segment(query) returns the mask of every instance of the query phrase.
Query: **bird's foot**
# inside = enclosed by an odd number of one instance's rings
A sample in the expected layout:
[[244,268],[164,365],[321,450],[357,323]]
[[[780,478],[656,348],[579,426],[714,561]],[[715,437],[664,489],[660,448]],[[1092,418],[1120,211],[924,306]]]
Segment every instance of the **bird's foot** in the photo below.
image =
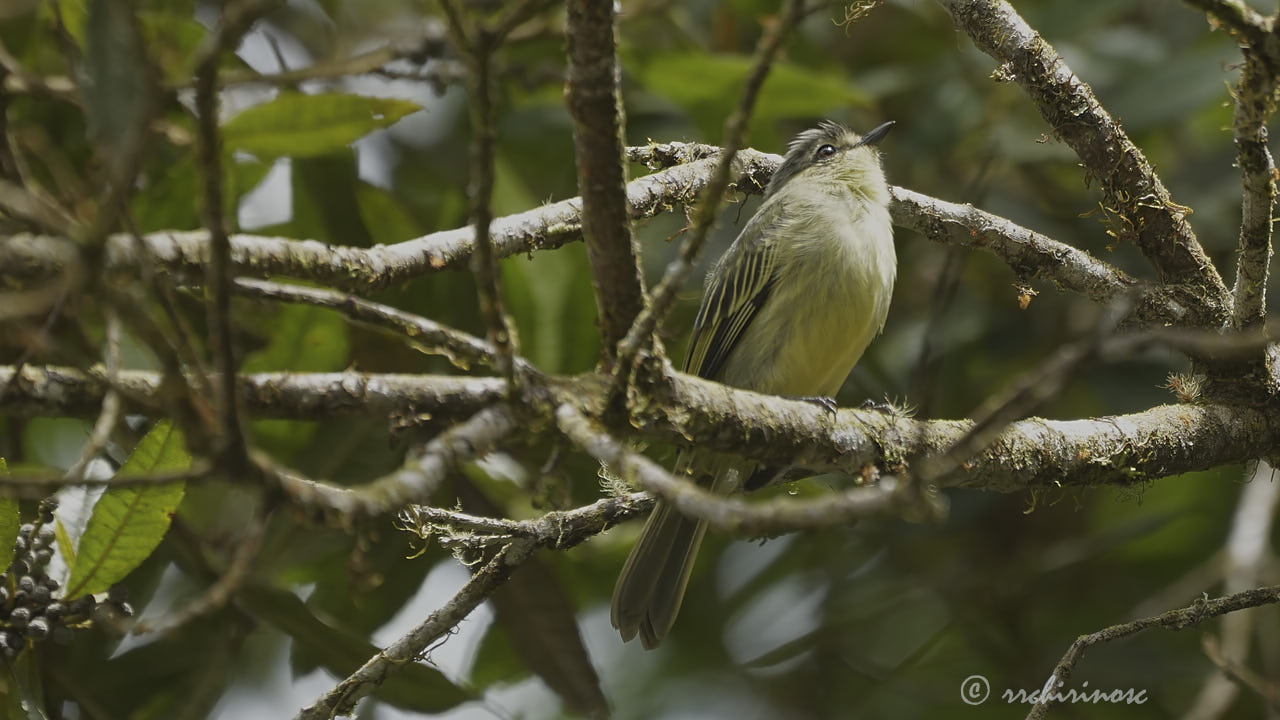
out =
[[837,413],[838,409],[838,405],[833,397],[825,396],[789,396],[789,399],[800,401],[815,405],[823,409],[829,414],[833,415]]
[[882,402],[873,400],[869,398],[860,403],[859,409],[866,410],[872,410],[892,414],[898,414],[897,409],[890,403],[886,401]]

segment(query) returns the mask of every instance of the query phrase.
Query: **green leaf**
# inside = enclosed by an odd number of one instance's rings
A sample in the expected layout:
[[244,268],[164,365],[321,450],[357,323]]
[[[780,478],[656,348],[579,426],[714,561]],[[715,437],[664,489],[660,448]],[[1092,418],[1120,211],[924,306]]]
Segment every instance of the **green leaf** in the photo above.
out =
[[[0,568],[7,567],[12,562],[15,552],[14,545],[21,522],[18,502],[16,498],[5,496],[0,496]],[[7,464],[4,458],[0,457],[0,477],[8,474]]]
[[[379,652],[378,648],[340,625],[325,622],[294,594],[280,589],[258,585],[249,585],[240,592],[239,599],[256,615],[290,636],[320,658],[321,664],[337,676],[346,677]],[[439,713],[472,699],[472,695],[449,680],[436,669],[420,662],[414,662],[397,668],[374,692],[375,696],[400,708],[423,713]]]
[[376,98],[334,93],[311,95],[294,92],[283,92],[274,100],[245,110],[228,121],[222,130],[226,148],[248,152],[263,158],[280,156],[313,157],[342,149],[366,134],[390,126],[405,116],[422,109],[418,104],[398,99]]
[[[67,585],[66,598],[104,591],[126,576],[151,554],[167,532],[172,515],[183,498],[185,483],[179,481],[170,483],[109,488],[97,502],[80,541]],[[138,477],[161,471],[181,470],[189,467],[191,459],[185,450],[182,433],[167,421],[161,421],[139,443],[115,477]]]
[[[724,119],[737,102],[752,63],[751,57],[746,55],[687,53],[663,53],[639,60],[634,66],[643,84],[649,91],[666,98],[688,111],[708,140],[718,140]],[[828,115],[833,110],[867,103],[868,98],[839,73],[785,63],[775,63],[758,97],[752,125],[767,125],[781,118],[810,118]],[[698,82],[689,82],[688,70],[697,67]]]
[[141,11],[138,16],[149,47],[167,81],[176,84],[187,80],[194,72],[194,60],[197,49],[210,32],[192,17],[179,11]]
[[278,312],[272,312],[262,317],[261,330],[271,333],[268,346],[247,356],[242,368],[242,372],[253,373],[288,370],[295,372],[325,372],[341,370],[348,364],[349,345],[344,318],[334,310],[304,305],[283,305],[278,307]]

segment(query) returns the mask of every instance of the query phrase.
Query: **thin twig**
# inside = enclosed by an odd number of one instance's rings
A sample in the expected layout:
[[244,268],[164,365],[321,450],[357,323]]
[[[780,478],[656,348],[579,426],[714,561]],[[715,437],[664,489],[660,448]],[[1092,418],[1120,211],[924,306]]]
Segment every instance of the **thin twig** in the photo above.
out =
[[341,487],[304,478],[292,471],[281,469],[265,458],[257,458],[257,466],[268,482],[276,483],[292,503],[314,513],[350,520],[394,513],[411,503],[427,503],[450,472],[466,461],[481,456],[494,449],[520,427],[512,412],[503,405],[483,410],[438,436],[407,458],[400,469],[359,487]]
[[226,606],[250,576],[262,545],[268,525],[266,516],[257,514],[248,520],[246,529],[235,548],[224,572],[199,596],[192,600],[185,601],[179,609],[171,614],[151,620],[138,622],[130,630],[136,634],[162,634],[171,632],[195,620],[217,611]]
[[520,566],[531,554],[534,546],[523,542],[514,542],[502,548],[471,578],[453,598],[421,624],[371,659],[311,705],[299,711],[294,720],[329,720],[337,715],[352,713],[357,702],[369,694],[390,675],[402,667],[417,660],[441,637],[465,618]]
[[1070,677],[1073,670],[1085,652],[1095,645],[1124,638],[1149,629],[1160,627],[1175,630],[1196,626],[1211,618],[1244,609],[1280,603],[1280,585],[1249,590],[1212,599],[1201,599],[1186,607],[1166,612],[1159,615],[1112,626],[1076,639],[1043,686],[1041,700],[1034,705],[1027,716],[1027,720],[1040,720],[1045,717],[1050,706],[1062,699],[1059,691]]
[[[251,297],[303,304],[332,309],[366,326],[380,329],[404,338],[416,349],[429,354],[443,355],[461,369],[469,369],[471,363],[478,362],[492,367],[496,366],[497,358],[493,348],[488,343],[462,331],[442,325],[424,317],[353,295],[327,289],[240,278],[235,281],[234,292]],[[532,372],[532,367],[523,367],[528,371]]]
[[[1275,482],[1273,470],[1267,462],[1256,462],[1246,469],[1245,484],[1240,492],[1220,564],[1224,593],[1235,593],[1264,584],[1267,570],[1273,562],[1270,540],[1280,502],[1280,483]],[[1258,622],[1257,611],[1243,611],[1224,616],[1218,635],[1206,633],[1204,640],[1206,654],[1222,672],[1210,671],[1195,698],[1183,715],[1183,720],[1211,720],[1224,717],[1236,698],[1241,684],[1251,687],[1245,678],[1252,637]]]
[[221,451],[230,471],[242,469],[248,462],[247,443],[239,415],[237,392],[235,387],[237,363],[233,339],[231,308],[233,272],[231,243],[225,223],[221,137],[219,131],[219,96],[218,73],[222,53],[235,46],[261,16],[278,4],[280,0],[250,0],[224,9],[214,30],[198,50],[195,66],[195,110],[197,118],[198,164],[203,183],[203,220],[209,234],[209,255],[205,276],[209,295],[207,303],[210,345],[218,378],[215,405],[219,415]]
[[494,55],[502,41],[502,35],[494,32],[478,23],[469,28],[453,0],[439,0],[444,11],[450,36],[459,54],[468,65],[469,107],[473,138],[471,147],[470,184],[469,190],[474,226],[474,241],[471,268],[476,277],[479,306],[487,327],[488,339],[496,350],[498,371],[514,383],[516,376],[514,358],[520,353],[513,323],[504,310],[491,231],[493,216],[491,202],[494,183],[494,161],[497,129],[496,106],[494,97],[493,74]]
[[[120,418],[122,404],[120,392],[110,385],[105,392],[102,402],[101,410],[88,439],[77,460],[66,472],[63,477],[67,484],[73,484],[82,479],[89,465],[98,455],[107,444]],[[121,323],[118,313],[108,305],[104,311],[106,330],[106,358],[105,363],[107,380],[112,385],[117,384],[120,370],[121,340]]]
[[64,474],[37,474],[11,473],[0,479],[0,496],[27,499],[39,499],[68,486],[98,487],[148,487],[179,482],[205,481],[220,478],[208,464],[198,462],[185,469],[150,473],[144,475],[112,476],[101,477],[85,476],[72,480]]

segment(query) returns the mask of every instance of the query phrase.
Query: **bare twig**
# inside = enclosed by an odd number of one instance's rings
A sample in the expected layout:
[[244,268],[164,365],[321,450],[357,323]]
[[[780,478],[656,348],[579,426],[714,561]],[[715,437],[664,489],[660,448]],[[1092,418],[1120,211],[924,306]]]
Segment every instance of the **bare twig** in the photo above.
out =
[[603,348],[603,365],[612,367],[616,347],[645,305],[642,273],[626,207],[626,165],[623,161],[625,120],[621,97],[621,72],[617,56],[615,3],[595,0],[568,0],[568,53],[569,63],[566,98],[573,123],[578,183],[582,206],[582,230],[591,267]]
[[427,503],[448,473],[467,460],[482,456],[493,449],[519,427],[514,415],[504,406],[485,409],[436,437],[408,458],[400,469],[362,486],[354,487],[340,487],[307,479],[289,471],[280,469],[264,458],[258,458],[258,466],[266,476],[267,481],[278,484],[290,501],[308,510],[327,516],[336,516],[347,521],[397,512],[408,503]]
[[1152,628],[1163,628],[1179,630],[1198,625],[1208,619],[1236,611],[1280,602],[1280,585],[1253,589],[1212,599],[1202,599],[1184,608],[1169,611],[1159,615],[1112,626],[1087,635],[1080,636],[1071,646],[1044,685],[1041,700],[1034,705],[1027,716],[1027,720],[1039,720],[1045,717],[1049,707],[1059,700],[1058,689],[1064,686],[1083,654],[1094,645],[1124,638]]
[[246,530],[236,546],[224,572],[199,596],[183,603],[179,609],[171,614],[151,620],[138,622],[130,629],[136,634],[168,633],[226,606],[249,577],[261,547],[267,528],[267,517],[259,514],[249,519]]
[[[88,439],[77,460],[63,475],[67,484],[74,484],[83,478],[85,471],[106,445],[120,418],[122,403],[120,393],[110,385],[103,396],[101,410]],[[106,373],[108,384],[113,385],[117,383],[120,370],[121,336],[121,323],[118,313],[109,306],[105,310],[106,338]]]
[[469,28],[453,0],[440,0],[452,42],[468,66],[469,107],[472,129],[470,194],[475,232],[471,268],[476,277],[480,311],[486,322],[489,342],[495,347],[499,372],[514,383],[516,378],[514,358],[520,353],[513,323],[504,311],[491,229],[493,217],[491,203],[494,181],[494,160],[497,130],[496,108],[493,85],[494,57],[506,34],[536,6],[536,0],[526,0],[513,9],[495,30],[478,23]]
[[84,476],[71,480],[64,474],[36,474],[12,473],[4,476],[0,484],[0,496],[28,499],[41,499],[56,491],[69,486],[100,487],[146,487],[181,482],[203,481],[222,477],[213,473],[213,469],[205,463],[197,462],[185,469],[119,477]]
[[231,317],[231,302],[233,274],[231,243],[224,218],[222,151],[218,122],[219,99],[218,70],[222,54],[229,48],[233,48],[259,18],[277,4],[280,0],[251,0],[225,8],[213,32],[197,51],[195,98],[198,144],[198,164],[203,183],[203,220],[209,234],[209,256],[206,268],[206,283],[209,293],[207,308],[211,348],[218,376],[216,402],[220,426],[220,450],[229,469],[235,471],[244,467],[248,459],[247,443],[239,416],[237,392],[235,387],[237,363],[234,350]]
[[[1222,558],[1223,591],[1228,594],[1260,586],[1273,559],[1270,549],[1270,540],[1280,502],[1280,484],[1274,480],[1274,471],[1266,462],[1257,462],[1246,471],[1246,483],[1241,490]],[[1183,715],[1183,720],[1212,720],[1223,717],[1235,700],[1248,657],[1253,632],[1257,624],[1257,611],[1248,610],[1224,616],[1219,636],[1205,635],[1206,654],[1222,672],[1210,671],[1196,698]]]
[[338,714],[350,714],[358,701],[369,694],[391,674],[401,667],[418,659],[434,642],[464,619],[521,565],[531,554],[533,545],[522,542],[514,542],[500,549],[463,587],[455,596],[420,625],[368,661],[364,665],[295,716],[295,720],[329,720]]
[[408,340],[413,347],[426,353],[443,355],[461,369],[468,369],[474,361],[496,368],[497,357],[489,344],[464,332],[440,324],[418,315],[352,295],[332,290],[249,279],[236,279],[234,287],[235,292],[252,297],[305,304],[335,310],[362,324],[387,331]]

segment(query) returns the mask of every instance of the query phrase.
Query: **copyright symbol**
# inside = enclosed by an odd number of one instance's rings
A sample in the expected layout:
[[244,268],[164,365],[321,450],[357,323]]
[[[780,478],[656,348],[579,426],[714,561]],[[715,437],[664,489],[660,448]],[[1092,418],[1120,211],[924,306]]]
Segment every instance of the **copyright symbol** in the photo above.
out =
[[981,675],[972,675],[963,680],[960,689],[961,698],[963,702],[969,705],[980,705],[987,699],[990,693],[990,687],[987,678]]

